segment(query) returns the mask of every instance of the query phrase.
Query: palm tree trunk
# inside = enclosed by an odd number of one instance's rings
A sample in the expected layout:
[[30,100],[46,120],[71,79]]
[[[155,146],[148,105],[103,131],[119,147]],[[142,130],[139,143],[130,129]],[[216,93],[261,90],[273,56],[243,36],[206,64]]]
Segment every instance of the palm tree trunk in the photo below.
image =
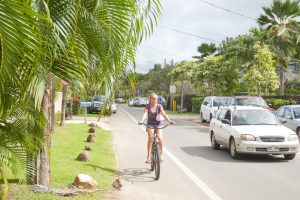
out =
[[284,95],[284,71],[283,67],[281,67],[279,73],[280,82],[279,89],[279,95]]
[[46,127],[43,128],[42,131],[44,145],[42,149],[40,151],[40,165],[39,180],[39,184],[45,186],[49,186],[50,182],[50,159],[51,139],[50,125],[51,121],[51,112],[52,108],[51,103],[52,81],[52,78],[53,77],[49,76],[48,77],[44,91],[44,95],[43,99],[42,104],[43,113],[47,123]]
[[61,119],[60,126],[64,126],[65,124],[65,117],[66,105],[67,89],[67,84],[63,84],[62,99],[61,115]]

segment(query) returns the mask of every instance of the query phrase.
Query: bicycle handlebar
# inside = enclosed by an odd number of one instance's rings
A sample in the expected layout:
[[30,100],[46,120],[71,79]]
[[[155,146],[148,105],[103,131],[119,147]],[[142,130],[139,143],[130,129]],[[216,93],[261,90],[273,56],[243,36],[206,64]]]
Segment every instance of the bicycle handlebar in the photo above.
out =
[[150,126],[144,123],[140,123],[138,122],[139,125],[143,125],[147,127],[147,128],[156,129],[163,129],[170,125],[171,124],[167,124],[161,127],[156,127]]

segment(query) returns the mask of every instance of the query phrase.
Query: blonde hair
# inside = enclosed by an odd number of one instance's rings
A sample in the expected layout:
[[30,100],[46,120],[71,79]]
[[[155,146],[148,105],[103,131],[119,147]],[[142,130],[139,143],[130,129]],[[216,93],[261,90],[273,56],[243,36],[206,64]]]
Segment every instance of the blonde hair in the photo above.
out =
[[153,93],[150,95],[150,99],[154,96],[159,96],[155,93]]

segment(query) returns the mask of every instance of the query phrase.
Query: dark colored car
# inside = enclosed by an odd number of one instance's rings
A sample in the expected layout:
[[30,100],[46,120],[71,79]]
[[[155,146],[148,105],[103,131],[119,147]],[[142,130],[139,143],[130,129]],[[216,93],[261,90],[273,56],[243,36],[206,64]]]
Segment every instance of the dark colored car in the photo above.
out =
[[99,113],[101,110],[105,102],[105,96],[94,96],[92,99],[92,106],[90,107],[88,107],[88,112],[91,113]]
[[158,103],[162,105],[165,110],[167,106],[167,102],[163,96],[158,96]]

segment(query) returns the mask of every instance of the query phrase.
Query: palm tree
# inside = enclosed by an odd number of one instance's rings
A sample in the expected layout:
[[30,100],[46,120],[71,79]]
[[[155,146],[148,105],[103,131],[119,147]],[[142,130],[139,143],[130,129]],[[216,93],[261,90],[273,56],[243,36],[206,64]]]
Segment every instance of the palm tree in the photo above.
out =
[[300,15],[300,9],[298,0],[294,1],[288,0],[274,0],[270,7],[263,7],[264,14],[260,15],[260,16],[257,20],[258,24],[269,31],[272,38],[272,50],[276,56],[277,62],[280,72],[280,81],[279,94],[282,95],[284,94],[284,69],[288,67],[288,63],[291,58],[295,53],[295,46],[298,42],[299,38],[298,30],[300,25],[297,19]]
[[[1,2],[0,11],[0,27],[1,52],[0,61],[1,65],[0,72],[0,115],[9,109],[6,115],[1,115],[0,123],[6,126],[8,119],[14,119],[17,123],[11,123],[17,127],[21,126],[20,132],[24,134],[29,133],[33,136],[22,146],[26,151],[34,147],[39,137],[33,134],[41,131],[44,146],[41,150],[41,167],[40,184],[49,185],[49,165],[50,135],[51,103],[53,77],[57,77],[69,82],[77,78],[82,81],[93,80],[92,84],[106,86],[108,92],[113,92],[115,81],[125,70],[128,64],[134,64],[135,52],[142,39],[150,35],[161,11],[160,0],[137,1],[133,0],[92,0],[88,1],[72,0],[49,0],[45,5],[38,1],[28,1],[10,0]],[[25,112],[24,107],[30,103],[35,111],[43,110],[43,116],[29,113],[21,115],[29,118],[37,117],[34,121],[40,123],[29,126],[22,125],[16,113]],[[4,168],[12,157],[12,153],[3,158],[4,153],[0,149],[0,178],[6,180]],[[14,139],[22,144],[22,137],[8,129],[3,135],[11,134]],[[1,139],[0,148],[5,148],[9,141]],[[17,164],[8,164],[12,168]],[[38,129],[43,125],[43,131]],[[11,17],[12,12],[14,17]]]

